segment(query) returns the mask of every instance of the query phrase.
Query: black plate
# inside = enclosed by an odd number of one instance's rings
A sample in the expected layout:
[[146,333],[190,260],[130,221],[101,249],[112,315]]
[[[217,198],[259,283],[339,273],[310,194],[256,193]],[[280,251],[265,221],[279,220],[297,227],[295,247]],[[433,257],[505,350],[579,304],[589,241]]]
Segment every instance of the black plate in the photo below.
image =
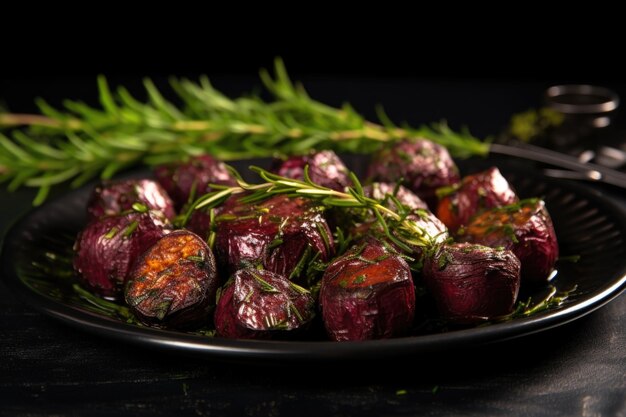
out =
[[[323,360],[330,359],[362,359],[439,350],[504,340],[552,328],[578,318],[604,305],[622,292],[626,285],[626,217],[624,211],[615,206],[602,192],[585,185],[549,179],[537,173],[526,164],[492,159],[463,165],[464,172],[475,171],[496,163],[514,186],[521,197],[543,196],[553,218],[562,256],[581,255],[578,263],[560,262],[558,274],[552,282],[558,289],[569,289],[576,284],[578,290],[560,307],[526,318],[474,328],[387,340],[356,342],[298,341],[260,341],[230,340],[136,326],[94,309],[76,295],[71,286],[74,280],[69,267],[72,239],[84,224],[85,205],[91,186],[76,190],[33,210],[12,227],[6,237],[2,255],[2,266],[6,284],[24,298],[32,306],[45,313],[86,330],[125,341],[182,352],[237,359]],[[358,172],[363,164],[358,158],[348,162]],[[238,168],[248,165],[243,161]]]

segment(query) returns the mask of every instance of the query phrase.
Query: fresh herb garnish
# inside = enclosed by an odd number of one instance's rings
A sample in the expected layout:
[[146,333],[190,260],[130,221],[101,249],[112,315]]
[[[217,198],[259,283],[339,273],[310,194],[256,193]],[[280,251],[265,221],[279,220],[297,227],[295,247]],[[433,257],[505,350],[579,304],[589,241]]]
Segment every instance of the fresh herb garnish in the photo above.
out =
[[8,131],[0,136],[0,180],[9,182],[8,189],[14,190],[22,186],[40,188],[34,203],[39,204],[45,200],[52,186],[68,182],[73,186],[80,186],[95,177],[110,178],[119,171],[138,165],[155,165],[179,160],[204,152],[222,160],[300,154],[311,149],[331,149],[339,152],[370,153],[379,149],[386,142],[408,138],[426,138],[447,147],[454,156],[461,157],[488,154],[488,144],[476,139],[466,131],[454,132],[444,123],[415,128],[395,126],[381,110],[378,115],[383,124],[369,123],[349,105],[334,108],[310,98],[302,86],[291,81],[281,60],[276,59],[274,77],[262,69],[261,80],[274,100],[266,101],[259,96],[249,95],[232,100],[214,88],[205,76],[196,83],[186,79],[172,79],[171,84],[182,105],[178,107],[164,98],[152,81],[146,80],[144,84],[148,97],[147,103],[137,100],[123,87],[112,90],[104,77],[97,78],[101,108],[93,108],[79,101],[65,100],[65,110],[57,110],[42,100],[37,100],[41,115],[0,114],[0,127]]

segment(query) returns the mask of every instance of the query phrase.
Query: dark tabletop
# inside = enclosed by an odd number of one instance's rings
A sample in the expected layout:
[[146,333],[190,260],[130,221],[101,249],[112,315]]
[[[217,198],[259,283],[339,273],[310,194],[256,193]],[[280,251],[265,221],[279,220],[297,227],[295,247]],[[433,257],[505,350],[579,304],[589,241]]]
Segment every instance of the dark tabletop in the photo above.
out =
[[[492,345],[437,354],[353,363],[292,363],[226,362],[148,349],[96,336],[57,321],[30,308],[0,283],[0,415],[14,416],[59,415],[328,415],[445,415],[614,416],[626,414],[626,297],[621,296],[602,308],[571,323],[541,333]],[[305,80],[311,95],[334,106],[348,100],[369,117],[374,117],[374,105],[382,102],[391,118],[417,123],[446,118],[454,126],[468,125],[479,137],[500,131],[511,114],[540,104],[545,83],[430,79],[412,80],[407,78],[394,80],[309,77]],[[36,95],[95,99],[92,83],[81,79],[5,79],[0,82],[0,95],[15,111],[30,111],[29,101]],[[33,193],[25,189],[12,194],[0,190],[0,237],[4,235],[12,223],[28,211]],[[251,79],[221,78],[216,85],[232,94],[251,89]],[[617,190],[605,190],[626,209],[626,202]],[[135,80],[117,80],[137,84]]]

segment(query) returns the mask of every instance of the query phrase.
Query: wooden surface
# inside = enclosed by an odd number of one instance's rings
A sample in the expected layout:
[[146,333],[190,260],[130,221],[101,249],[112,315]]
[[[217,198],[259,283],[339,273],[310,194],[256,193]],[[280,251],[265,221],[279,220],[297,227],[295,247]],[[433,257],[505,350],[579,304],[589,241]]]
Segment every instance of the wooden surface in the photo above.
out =
[[[85,333],[34,311],[0,283],[0,416],[194,415],[341,416],[356,415],[597,416],[626,416],[626,296],[621,296],[603,308],[569,324],[538,334],[490,346],[442,354],[395,359],[383,357],[378,361],[348,365],[340,363],[283,365],[253,362],[227,363],[142,348]],[[502,123],[506,114],[535,103],[529,98],[541,95],[541,85],[530,91],[524,86],[483,85],[483,110],[472,108],[465,120],[463,109],[476,91],[476,86],[457,83],[436,85],[415,83],[402,87],[402,82],[376,83],[362,81],[340,90],[341,82],[314,80],[319,93],[328,101],[350,100],[367,107],[373,102],[389,103],[393,114],[408,115],[407,98],[419,93],[430,106],[425,117],[431,120],[436,113],[450,114],[454,122],[471,124],[473,119],[479,130],[489,130],[488,117],[483,114],[492,110],[492,101],[504,100],[505,106],[496,111],[496,118]],[[28,210],[32,193],[24,190],[11,195],[2,189],[0,193],[0,235],[4,234],[13,221]],[[13,85],[11,93],[14,98],[19,88]]]

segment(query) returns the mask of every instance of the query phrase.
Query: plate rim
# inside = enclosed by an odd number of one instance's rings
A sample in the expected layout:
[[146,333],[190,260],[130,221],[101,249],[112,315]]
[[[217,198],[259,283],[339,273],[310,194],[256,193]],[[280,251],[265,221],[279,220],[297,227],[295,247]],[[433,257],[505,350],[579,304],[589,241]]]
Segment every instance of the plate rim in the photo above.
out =
[[[3,239],[0,260],[2,268],[2,281],[29,306],[49,316],[98,335],[146,346],[175,351],[239,360],[252,359],[308,360],[357,359],[455,349],[459,347],[504,341],[548,330],[580,318],[602,307],[616,298],[626,289],[626,261],[616,272],[617,276],[587,295],[557,310],[550,311],[533,316],[485,326],[432,334],[411,336],[380,340],[354,341],[350,342],[314,341],[242,340],[197,335],[168,330],[137,326],[60,302],[33,290],[23,283],[11,259],[18,248],[14,239],[27,227],[30,219],[53,204],[83,193],[94,184],[90,184],[56,196],[42,205],[28,211],[10,225]],[[534,175],[591,200],[609,212],[612,221],[618,221],[617,228],[626,233],[626,211],[609,196],[597,189],[585,184],[564,180],[558,180],[535,174]]]

